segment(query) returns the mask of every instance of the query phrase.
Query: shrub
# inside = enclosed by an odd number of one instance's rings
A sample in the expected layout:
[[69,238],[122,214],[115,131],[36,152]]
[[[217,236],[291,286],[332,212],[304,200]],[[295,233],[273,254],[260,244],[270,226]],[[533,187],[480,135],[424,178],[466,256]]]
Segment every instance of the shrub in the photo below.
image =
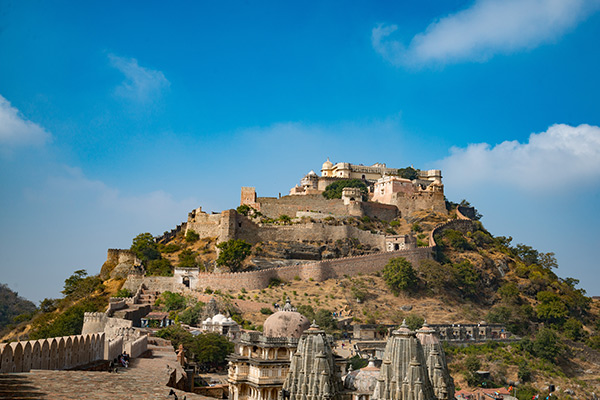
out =
[[278,217],[278,220],[284,224],[288,224],[291,223],[292,219],[290,216],[283,214]]
[[180,313],[178,317],[180,322],[192,326],[196,326],[200,320],[200,315],[202,312],[204,305],[205,304],[201,302],[197,302],[196,304],[191,307],[187,308]]
[[264,307],[260,309],[260,313],[265,315],[269,315],[274,313],[273,312],[270,308]]
[[300,281],[301,279],[299,275],[295,275],[293,279],[296,281]]
[[425,319],[415,314],[409,314],[406,318],[406,323],[408,326],[408,328],[414,331],[422,327]]
[[196,263],[197,253],[189,249],[184,249],[178,256],[179,264],[178,262],[178,267],[183,268],[193,268],[197,267],[197,261]]
[[533,343],[532,349],[535,355],[546,360],[551,362],[555,362],[562,349],[557,336],[553,331],[547,328],[544,328],[538,332]]
[[444,231],[443,235],[445,239],[449,242],[450,246],[458,250],[471,250],[472,247],[462,233],[455,230],[449,229]]
[[328,199],[340,199],[342,195],[343,188],[348,187],[353,187],[360,188],[362,193],[363,201],[367,201],[367,188],[365,184],[362,180],[358,179],[351,179],[349,180],[340,180],[328,185],[323,193],[323,196]]
[[189,229],[186,234],[185,239],[187,243],[193,243],[199,240],[200,237],[198,233],[197,233],[193,230]]
[[401,225],[400,221],[396,220],[394,220],[390,222],[390,226],[392,227],[396,227]]
[[186,300],[184,296],[180,294],[168,291],[164,291],[160,296],[159,301],[165,311],[169,311],[178,310],[184,309],[186,305]]
[[417,179],[418,177],[419,170],[410,166],[405,168],[401,168],[397,170],[397,174],[402,178],[412,180]]
[[477,291],[477,286],[480,280],[480,274],[474,267],[469,260],[465,260],[460,263],[453,264],[454,275],[454,279],[456,283],[462,292],[467,295],[475,295]]
[[146,270],[146,274],[150,276],[173,276],[173,268],[169,260],[160,258],[162,259],[157,260],[153,260],[149,261]]
[[168,254],[173,253],[180,250],[181,247],[177,244],[173,243],[171,243],[161,247],[161,252],[164,253]]
[[522,382],[527,382],[531,380],[532,372],[527,361],[523,360],[518,365],[518,371],[517,375],[519,380]]
[[210,287],[206,287],[204,291],[205,294],[212,294],[213,292],[213,291]]
[[268,285],[268,288],[271,288],[276,287],[282,284],[284,282],[277,278],[271,278]]
[[132,294],[131,290],[124,288],[118,290],[114,297],[121,298],[126,298],[131,297],[133,296],[133,292]]

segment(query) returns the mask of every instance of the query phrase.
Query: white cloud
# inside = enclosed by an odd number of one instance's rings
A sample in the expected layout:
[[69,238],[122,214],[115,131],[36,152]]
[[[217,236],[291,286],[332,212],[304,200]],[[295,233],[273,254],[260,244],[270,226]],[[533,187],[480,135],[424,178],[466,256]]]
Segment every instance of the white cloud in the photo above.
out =
[[137,59],[120,57],[109,53],[108,57],[112,66],[125,75],[125,80],[116,90],[117,95],[128,99],[144,103],[154,101],[162,95],[162,91],[169,87],[170,83],[161,71],[146,68],[139,65]]
[[593,12],[597,10],[600,4],[600,0],[477,0],[471,7],[444,17],[430,24],[423,33],[415,35],[407,47],[397,40],[392,40],[391,36],[397,29],[396,25],[379,25],[372,30],[372,44],[376,51],[396,65],[412,65],[456,63],[463,61],[483,61],[497,54],[505,54],[525,49],[533,48],[539,45],[556,39]]
[[456,189],[489,186],[499,184],[503,186],[516,186],[527,191],[544,193],[578,186],[595,185],[600,181],[600,127],[583,124],[575,127],[557,123],[544,132],[531,134],[527,143],[520,143],[516,141],[506,141],[494,146],[484,143],[472,144],[465,148],[452,148],[450,156],[440,162],[448,184]]
[[19,146],[42,145],[51,139],[51,135],[43,128],[39,125],[24,118],[19,111],[19,110],[12,106],[9,101],[0,95],[0,144],[3,150]]
[[128,218],[139,223],[152,219],[152,225],[173,224],[186,216],[186,212],[196,207],[197,200],[188,198],[176,200],[169,194],[161,190],[133,195],[125,195],[115,188],[108,186],[102,181],[90,179],[84,175],[80,168],[63,165],[55,169],[39,189],[31,189],[27,194],[28,199],[35,203],[41,201],[57,204],[68,204],[72,202],[86,205],[81,207],[89,210],[93,210],[96,215],[111,215]]

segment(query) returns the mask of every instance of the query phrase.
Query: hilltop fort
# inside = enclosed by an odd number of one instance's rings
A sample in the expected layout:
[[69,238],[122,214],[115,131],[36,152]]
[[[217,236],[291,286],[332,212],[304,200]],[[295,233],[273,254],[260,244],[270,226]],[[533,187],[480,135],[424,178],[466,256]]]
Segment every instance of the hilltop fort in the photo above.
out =
[[[281,197],[258,197],[254,187],[241,187],[240,207],[218,213],[207,213],[200,207],[190,212],[186,221],[157,239],[158,243],[166,243],[178,235],[192,232],[202,238],[209,238],[218,244],[232,240],[242,240],[254,247],[254,256],[244,272],[229,273],[221,271],[205,272],[212,269],[207,265],[188,268],[174,267],[174,277],[144,276],[138,268],[131,267],[125,287],[134,291],[142,283],[152,290],[169,290],[173,291],[215,289],[234,290],[266,287],[272,279],[289,280],[296,278],[320,281],[335,277],[369,271],[380,271],[390,258],[402,256],[414,262],[431,257],[434,240],[423,234],[419,240],[407,228],[402,234],[389,226],[399,226],[412,213],[424,211],[443,216],[447,216],[441,170],[420,171],[411,167],[402,169],[388,168],[383,162],[367,166],[344,163],[334,164],[328,160],[322,165],[320,177],[312,170],[300,180],[300,184],[292,188],[289,195]],[[325,191],[336,183],[342,185],[340,198],[326,198]],[[117,256],[112,250],[108,257],[113,261]],[[351,182],[354,186],[343,187]]]

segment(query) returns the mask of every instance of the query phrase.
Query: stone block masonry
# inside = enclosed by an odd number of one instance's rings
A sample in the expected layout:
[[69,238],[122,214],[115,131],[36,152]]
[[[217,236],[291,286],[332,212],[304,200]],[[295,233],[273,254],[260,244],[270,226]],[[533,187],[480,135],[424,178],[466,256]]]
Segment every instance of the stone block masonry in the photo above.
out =
[[32,369],[60,370],[74,368],[88,364],[95,361],[104,359],[105,347],[105,333],[93,333],[91,334],[69,336],[27,341],[14,342],[0,345],[0,373],[7,373],[28,372]]
[[432,257],[431,247],[424,247],[416,249],[391,252],[382,252],[377,254],[336,259],[307,264],[268,269],[257,271],[234,273],[212,274],[208,273],[200,274],[198,287],[194,289],[202,290],[206,288],[237,291],[243,288],[248,290],[261,289],[267,287],[272,279],[278,279],[284,281],[291,281],[298,277],[304,280],[311,280],[319,282],[334,278],[341,278],[345,276],[354,276],[360,273],[368,274],[380,271],[391,258],[398,257],[404,257],[416,264],[419,260]]

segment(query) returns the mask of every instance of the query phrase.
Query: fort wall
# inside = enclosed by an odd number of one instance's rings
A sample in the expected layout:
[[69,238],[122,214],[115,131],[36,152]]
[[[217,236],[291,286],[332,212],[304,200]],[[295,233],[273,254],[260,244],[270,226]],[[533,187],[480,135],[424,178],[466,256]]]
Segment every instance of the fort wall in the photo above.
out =
[[443,192],[435,191],[422,191],[413,193],[401,192],[393,193],[391,202],[397,207],[401,215],[407,215],[420,210],[431,210],[440,213],[447,214],[447,210],[445,205],[445,201]]
[[234,273],[200,273],[196,289],[201,291],[207,288],[238,291],[244,288],[249,290],[266,288],[272,279],[278,279],[284,281],[291,281],[298,277],[304,280],[313,280],[319,282],[329,279],[347,276],[354,276],[360,273],[368,274],[382,270],[391,257],[404,257],[416,264],[419,260],[432,257],[431,248],[424,247],[415,249],[392,252],[383,252],[371,255],[351,257],[322,261],[313,263],[254,271]]
[[105,335],[101,333],[86,334],[45,339],[14,342],[0,345],[0,373],[7,373],[28,372],[32,369],[60,370],[74,368],[88,364],[95,361],[104,359],[105,345]]

